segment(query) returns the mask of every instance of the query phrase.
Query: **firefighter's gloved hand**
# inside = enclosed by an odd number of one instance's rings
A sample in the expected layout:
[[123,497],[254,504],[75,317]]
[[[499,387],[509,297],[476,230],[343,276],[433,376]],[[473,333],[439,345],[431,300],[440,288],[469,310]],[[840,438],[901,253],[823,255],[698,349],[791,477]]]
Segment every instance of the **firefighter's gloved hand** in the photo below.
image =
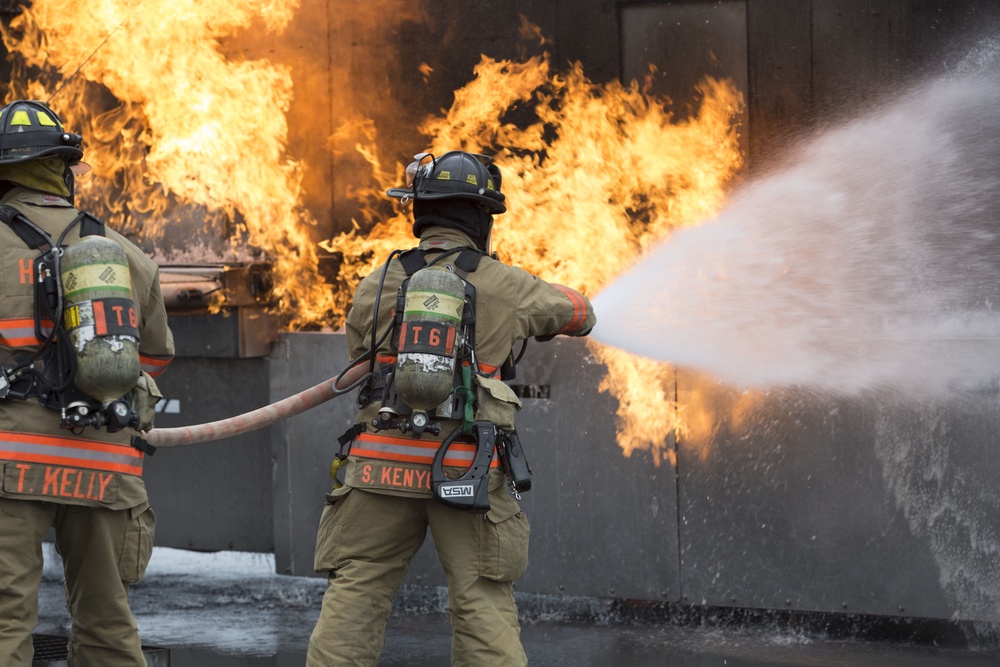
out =
[[[557,334],[547,334],[549,335],[537,336],[536,335],[535,340],[539,342],[546,342],[550,341],[555,338]],[[583,337],[589,335],[592,329],[586,329],[588,330],[578,333],[569,334],[578,337]]]

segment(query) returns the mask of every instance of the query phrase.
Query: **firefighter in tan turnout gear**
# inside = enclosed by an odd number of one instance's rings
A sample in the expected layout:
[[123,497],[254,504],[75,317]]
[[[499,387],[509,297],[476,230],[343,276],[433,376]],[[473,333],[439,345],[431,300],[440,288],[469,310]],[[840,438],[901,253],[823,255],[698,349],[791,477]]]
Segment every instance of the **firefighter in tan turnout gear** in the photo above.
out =
[[308,666],[377,666],[394,595],[429,528],[448,583],[453,665],[470,667],[526,665],[512,583],[526,571],[529,525],[515,498],[530,487],[529,471],[514,425],[519,399],[503,379],[512,375],[514,347],[532,337],[547,340],[558,334],[585,336],[597,322],[589,301],[576,290],[546,282],[519,268],[503,264],[489,254],[493,215],[505,212],[499,168],[484,156],[453,150],[437,157],[421,153],[407,170],[408,187],[390,189],[387,194],[413,204],[413,233],[419,240],[419,248],[394,252],[383,266],[360,283],[346,322],[346,337],[356,373],[371,373],[359,392],[360,409],[355,426],[340,438],[341,447],[331,470],[344,478],[328,496],[318,529],[315,567],[330,574],[321,612],[309,643]]
[[6,667],[30,667],[33,659],[32,634],[38,619],[38,591],[43,569],[42,542],[47,530],[55,528],[55,547],[64,564],[66,599],[72,622],[68,643],[69,666],[137,667],[146,665],[127,595],[129,586],[142,577],[151,554],[155,520],[142,478],[145,443],[137,436],[150,428],[158,392],[152,378],[162,372],[173,357],[173,342],[160,292],[158,268],[137,246],[73,206],[74,174],[90,170],[82,160],[81,137],[65,130],[57,114],[41,102],[18,100],[0,109],[0,251],[2,255],[0,317],[0,438],[0,662]]

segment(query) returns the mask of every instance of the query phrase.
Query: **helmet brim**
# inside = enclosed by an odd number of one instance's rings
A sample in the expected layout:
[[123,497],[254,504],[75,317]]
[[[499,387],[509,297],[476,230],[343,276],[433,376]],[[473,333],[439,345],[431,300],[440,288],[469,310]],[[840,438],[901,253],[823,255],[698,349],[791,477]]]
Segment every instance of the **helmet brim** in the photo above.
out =
[[429,201],[448,199],[468,199],[486,205],[491,214],[500,214],[506,212],[506,206],[500,201],[475,193],[449,192],[430,192],[422,191],[417,195],[411,188],[391,188],[385,192],[390,197],[401,200],[405,197],[409,199],[402,203],[408,203],[414,199]]
[[79,162],[83,156],[83,151],[75,147],[61,146],[59,147],[45,147],[35,152],[27,153],[13,153],[9,150],[7,154],[0,158],[0,164],[18,164],[53,156],[62,158],[71,164]]
[[408,188],[391,188],[386,191],[386,194],[390,197],[397,199],[401,199],[405,196],[413,197],[413,193],[412,189]]

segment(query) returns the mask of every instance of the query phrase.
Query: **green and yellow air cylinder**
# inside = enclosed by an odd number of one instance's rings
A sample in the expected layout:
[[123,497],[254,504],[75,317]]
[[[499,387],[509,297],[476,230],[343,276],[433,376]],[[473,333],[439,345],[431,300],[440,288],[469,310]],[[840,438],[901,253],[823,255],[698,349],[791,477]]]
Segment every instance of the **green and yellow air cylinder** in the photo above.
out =
[[124,251],[116,242],[100,236],[88,236],[66,248],[62,257],[60,271],[63,293],[63,323],[76,358],[75,385],[84,393],[105,405],[122,397],[134,388],[140,375],[138,316],[132,297],[129,267]]
[[460,345],[460,329],[465,303],[464,299],[465,287],[463,280],[448,268],[431,266],[421,269],[411,276],[406,292],[404,310],[398,344],[395,383],[397,395],[414,411],[430,412],[448,399],[454,388],[457,356]]

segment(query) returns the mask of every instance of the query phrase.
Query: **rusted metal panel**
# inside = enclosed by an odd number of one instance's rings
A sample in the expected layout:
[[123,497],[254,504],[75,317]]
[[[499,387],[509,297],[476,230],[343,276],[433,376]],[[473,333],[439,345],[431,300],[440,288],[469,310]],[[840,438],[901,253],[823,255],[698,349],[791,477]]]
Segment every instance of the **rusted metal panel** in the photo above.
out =
[[913,534],[887,486],[873,442],[875,416],[867,405],[794,392],[746,393],[721,389],[712,381],[681,374],[679,402],[707,415],[710,431],[685,437],[678,447],[681,503],[682,585],[686,601],[708,605],[837,612],[950,616],[941,591],[935,584],[937,572],[925,538]]
[[649,77],[650,93],[671,100],[670,108],[678,119],[683,119],[697,109],[697,87],[708,75],[717,79],[731,79],[738,90],[746,93],[748,72],[747,49],[747,3],[743,0],[713,0],[705,2],[674,2],[626,4],[621,9],[622,78],[624,82],[637,81],[641,83]]

